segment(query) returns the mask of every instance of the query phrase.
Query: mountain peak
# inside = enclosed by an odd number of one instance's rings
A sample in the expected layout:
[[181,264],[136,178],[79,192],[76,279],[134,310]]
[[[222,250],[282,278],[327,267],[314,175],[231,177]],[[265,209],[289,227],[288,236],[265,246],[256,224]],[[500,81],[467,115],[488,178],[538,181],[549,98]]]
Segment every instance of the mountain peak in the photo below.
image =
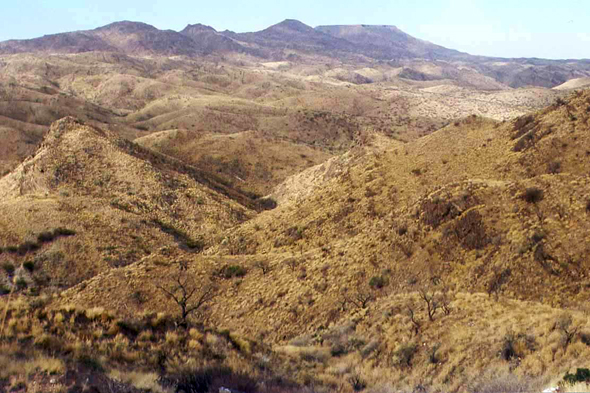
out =
[[95,29],[95,31],[116,30],[121,32],[130,33],[138,31],[154,31],[158,29],[151,25],[141,22],[130,21],[124,20],[126,21],[120,21],[109,24]]
[[194,32],[217,32],[213,27],[206,25],[198,23],[196,24],[188,24],[181,32],[180,30],[181,33]]
[[303,32],[311,32],[315,30],[311,27],[297,20],[293,19],[285,19],[285,20],[266,29],[265,31],[286,31],[284,30]]

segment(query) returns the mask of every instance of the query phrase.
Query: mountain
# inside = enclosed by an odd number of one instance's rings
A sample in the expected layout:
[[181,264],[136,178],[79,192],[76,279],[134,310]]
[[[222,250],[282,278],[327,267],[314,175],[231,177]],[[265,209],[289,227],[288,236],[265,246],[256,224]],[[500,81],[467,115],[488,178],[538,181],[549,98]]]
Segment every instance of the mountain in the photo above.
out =
[[405,33],[396,27],[387,25],[335,25],[331,26],[319,26],[314,29],[338,38],[346,40],[356,44],[365,52],[372,57],[387,59],[412,58],[419,58],[433,60],[440,60],[464,57],[469,55],[457,51],[433,44],[429,42],[417,39]]
[[121,52],[132,55],[197,55],[199,52],[191,39],[177,32],[170,30],[160,30],[148,24],[136,22],[123,21],[110,24],[106,26],[90,31],[90,34],[99,38],[116,48]]
[[[513,88],[531,86],[555,87],[570,79],[590,77],[590,63],[582,61],[566,61],[535,59],[507,59],[473,56],[412,37],[394,26],[384,25],[343,25],[311,27],[297,20],[288,19],[258,32],[238,33],[230,31],[218,32],[210,26],[199,24],[189,25],[181,31],[161,30],[145,23],[125,21],[117,22],[92,30],[56,34],[28,40],[13,40],[0,42],[0,54],[35,53],[65,54],[87,52],[114,52],[131,56],[184,56],[195,59],[205,55],[249,55],[259,60],[294,61],[312,63],[322,59],[332,58],[350,65],[370,64],[376,61],[389,61],[391,66],[404,68],[399,77],[404,79],[422,81],[445,79],[464,81],[483,76]],[[443,69],[432,74],[424,71],[422,62]],[[370,78],[352,75],[348,79],[354,82],[371,82]]]
[[247,42],[260,46],[258,47],[274,50],[280,49],[281,51],[290,50],[302,51],[308,53],[336,56],[357,55],[358,49],[353,43],[324,33],[316,30],[309,26],[297,20],[288,19],[281,22],[261,31],[252,33],[241,33],[225,32],[226,35],[241,41]]
[[245,47],[234,40],[218,32],[214,29],[212,27],[200,24],[196,24],[192,25],[188,25],[180,32],[181,34],[191,38],[198,49],[205,54],[220,53],[232,52],[241,53],[256,53],[253,49]]

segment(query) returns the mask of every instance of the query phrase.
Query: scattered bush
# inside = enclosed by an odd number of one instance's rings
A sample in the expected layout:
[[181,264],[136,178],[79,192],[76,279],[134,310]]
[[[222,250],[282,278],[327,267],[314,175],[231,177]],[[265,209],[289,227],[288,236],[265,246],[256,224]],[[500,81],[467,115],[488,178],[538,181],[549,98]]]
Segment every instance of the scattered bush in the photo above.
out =
[[557,161],[551,161],[553,162],[549,162],[547,166],[547,172],[551,174],[557,174],[561,172],[561,162]]
[[2,264],[2,267],[9,276],[13,274],[14,274],[15,268],[15,267],[12,263],[8,262],[6,262]]
[[238,373],[225,366],[210,366],[204,369],[191,369],[185,370],[178,374],[162,378],[162,385],[174,388],[176,392],[194,393],[213,392],[218,392],[221,388],[225,388],[231,391],[238,391],[244,393],[254,393],[258,390],[256,381],[244,373]]
[[421,207],[422,213],[422,221],[426,224],[434,228],[436,228],[444,222],[451,220],[460,215],[460,213],[456,206],[451,202],[438,199],[428,200],[423,203]]
[[389,282],[387,277],[381,276],[375,276],[371,278],[369,282],[369,286],[375,289],[380,289],[386,286]]
[[517,335],[509,331],[504,337],[500,354],[503,360],[509,361],[516,357],[521,358],[526,356],[527,351],[531,352],[536,350],[537,345],[534,336],[528,335],[521,333]]
[[18,255],[24,255],[30,252],[36,251],[40,248],[40,244],[30,241],[25,241],[25,242],[19,245],[17,251]]
[[35,268],[35,263],[32,261],[25,261],[23,264],[24,269],[25,269],[30,272],[33,272]]
[[274,199],[270,198],[262,198],[258,200],[258,205],[261,210],[272,210],[276,208],[277,207],[277,203]]
[[230,279],[236,277],[244,277],[247,273],[247,269],[241,266],[237,265],[226,265],[218,271],[218,275],[223,278],[228,279]]
[[15,281],[16,286],[19,290],[27,288],[28,284],[26,280],[22,277],[20,277]]
[[351,376],[350,376],[348,380],[351,386],[355,392],[359,392],[365,389],[367,385],[365,381],[359,376],[359,375],[355,374]]
[[578,368],[575,374],[566,373],[566,374],[563,379],[565,383],[570,385],[574,385],[577,383],[583,383],[590,384],[590,369],[584,368]]
[[45,231],[41,233],[37,236],[37,239],[40,244],[41,243],[51,242],[55,237],[54,233],[49,231]]
[[453,232],[463,247],[469,250],[480,249],[485,247],[489,242],[481,214],[478,211],[472,210],[462,216],[453,226]]
[[61,227],[54,229],[54,236],[57,237],[59,236],[68,237],[76,235],[76,232],[77,231],[66,228]]
[[544,198],[544,194],[543,190],[537,187],[531,187],[526,189],[524,193],[522,195],[522,199],[528,203],[532,203],[535,204],[543,200]]
[[0,284],[0,295],[5,295],[10,293],[11,292],[10,288],[4,285],[5,284]]
[[411,367],[411,363],[413,358],[416,353],[418,348],[417,344],[412,342],[403,344],[396,350],[394,354],[397,360],[397,365],[401,367]]
[[590,333],[585,332],[581,332],[580,335],[581,342],[589,346],[590,346]]

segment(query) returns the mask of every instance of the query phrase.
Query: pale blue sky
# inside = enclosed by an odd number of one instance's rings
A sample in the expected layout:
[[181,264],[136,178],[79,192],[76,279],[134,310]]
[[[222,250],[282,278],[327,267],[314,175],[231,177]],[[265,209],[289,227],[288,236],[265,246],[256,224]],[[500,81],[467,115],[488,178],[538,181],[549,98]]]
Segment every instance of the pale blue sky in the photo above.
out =
[[229,29],[239,32],[260,30],[288,18],[298,19],[311,26],[326,24],[393,24],[412,35],[447,47],[481,55],[509,57],[590,58],[590,0],[346,0],[206,0],[101,0],[97,1],[73,0],[24,0],[12,1],[2,0],[0,7],[0,41],[13,38],[31,38],[47,34],[98,27],[119,20],[143,21],[162,29],[180,30],[190,23],[203,23],[220,30]]

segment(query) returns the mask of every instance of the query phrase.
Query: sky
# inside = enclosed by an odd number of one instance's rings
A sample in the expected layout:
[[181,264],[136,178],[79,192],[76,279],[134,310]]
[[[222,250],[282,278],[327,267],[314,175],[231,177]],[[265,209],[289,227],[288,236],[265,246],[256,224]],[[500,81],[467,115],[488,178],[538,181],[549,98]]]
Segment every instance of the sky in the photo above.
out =
[[477,55],[505,57],[533,57],[559,59],[570,58],[590,58],[590,0],[345,0],[146,0],[24,0],[12,1],[2,0],[0,7],[0,40],[33,38],[47,34],[96,28],[120,20],[142,21],[161,29],[182,30],[187,24],[202,23],[220,30],[228,29],[238,32],[257,31],[286,19],[297,19],[311,26],[331,24],[381,24],[394,25],[411,35],[443,46]]

